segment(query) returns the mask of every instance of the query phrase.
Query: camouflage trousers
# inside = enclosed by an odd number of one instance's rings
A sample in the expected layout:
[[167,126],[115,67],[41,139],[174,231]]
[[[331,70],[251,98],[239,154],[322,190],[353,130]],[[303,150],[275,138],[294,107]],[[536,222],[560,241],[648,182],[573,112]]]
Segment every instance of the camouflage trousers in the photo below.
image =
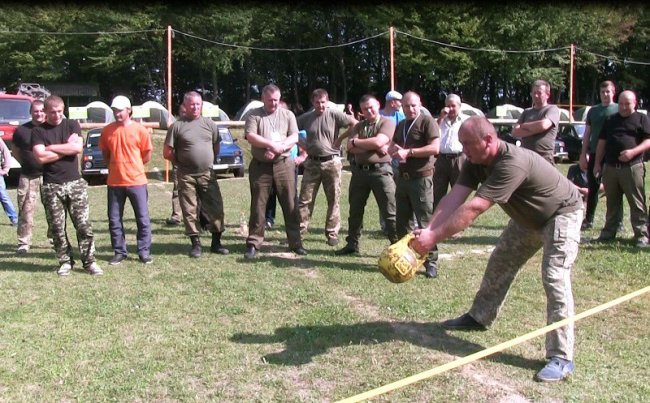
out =
[[220,233],[224,231],[224,212],[223,201],[216,175],[211,170],[200,174],[184,174],[180,171],[177,173],[179,200],[185,226],[185,233],[189,236],[200,235],[199,220],[199,202],[203,212],[205,212],[209,218],[208,226],[210,231]]
[[21,175],[19,179],[17,190],[18,219],[17,232],[17,247],[25,246],[29,247],[32,245],[33,219],[42,182],[42,176],[37,176],[33,177]]
[[340,228],[340,204],[342,164],[341,159],[336,157],[332,159],[324,162],[308,159],[304,163],[304,169],[298,205],[300,216],[300,228],[303,233],[308,229],[316,198],[321,182],[327,201],[327,211],[325,227],[325,234],[327,238],[337,239]]
[[[495,248],[490,257],[481,284],[469,313],[474,319],[486,326],[491,325],[496,318],[506,298],[511,285],[522,266],[543,247],[541,274],[547,301],[547,325],[574,315],[574,303],[571,286],[571,268],[577,256],[580,239],[580,231],[583,209],[577,211],[559,215],[549,220],[544,227],[538,230],[533,230],[524,227],[511,220],[500,237]],[[574,345],[574,325],[572,323],[546,334],[546,357],[550,358],[556,356],[573,361]]]
[[72,222],[75,227],[80,256],[84,268],[95,262],[95,251],[94,238],[91,224],[89,220],[89,209],[87,183],[83,178],[59,184],[53,183],[44,183],[41,187],[41,198],[44,206],[50,234],[53,240],[53,246],[60,264],[67,262],[74,264],[71,245],[68,238],[67,229],[67,216],[69,215]]

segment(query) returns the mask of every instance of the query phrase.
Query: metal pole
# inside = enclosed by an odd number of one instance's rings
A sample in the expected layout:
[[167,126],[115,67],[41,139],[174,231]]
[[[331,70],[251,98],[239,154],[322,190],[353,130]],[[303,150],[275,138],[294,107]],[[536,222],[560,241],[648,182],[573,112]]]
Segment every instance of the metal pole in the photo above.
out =
[[573,99],[574,77],[574,68],[575,48],[574,44],[571,44],[570,49],[570,73],[569,96],[569,118],[570,122],[574,122],[573,113]]
[[[172,30],[171,26],[168,26],[167,31],[167,104],[168,114],[167,127],[171,126],[172,116],[172,63],[171,58],[172,54],[171,50],[172,42]],[[169,183],[169,161],[165,159],[165,181]]]

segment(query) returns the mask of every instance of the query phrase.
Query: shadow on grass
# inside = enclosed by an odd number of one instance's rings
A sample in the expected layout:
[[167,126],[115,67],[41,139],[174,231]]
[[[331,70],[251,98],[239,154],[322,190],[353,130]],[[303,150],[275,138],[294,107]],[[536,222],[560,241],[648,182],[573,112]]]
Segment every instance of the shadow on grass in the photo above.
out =
[[[485,347],[455,336],[436,323],[375,321],[348,325],[306,326],[283,327],[277,328],[273,334],[238,333],[230,337],[231,341],[243,344],[285,343],[284,351],[265,355],[266,362],[277,365],[294,366],[309,364],[315,356],[326,353],[333,348],[364,344],[376,344],[397,341],[404,341],[419,346],[462,357],[472,354],[485,349]],[[546,363],[541,360],[533,360],[507,353],[499,353],[488,358],[489,360],[526,369],[538,369]]]

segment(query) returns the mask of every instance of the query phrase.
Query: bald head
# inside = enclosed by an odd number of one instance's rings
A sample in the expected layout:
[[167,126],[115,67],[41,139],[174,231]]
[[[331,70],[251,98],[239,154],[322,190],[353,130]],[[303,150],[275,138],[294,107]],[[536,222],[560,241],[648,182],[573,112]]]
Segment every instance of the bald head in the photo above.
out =
[[619,106],[619,114],[624,117],[630,116],[631,114],[635,112],[637,102],[635,93],[629,90],[626,90],[620,93],[618,102]]
[[405,115],[406,119],[411,120],[416,118],[420,114],[421,104],[421,100],[419,95],[413,91],[409,91],[404,94],[402,101],[402,108]]
[[459,134],[464,131],[468,138],[474,138],[478,140],[482,140],[486,137],[497,137],[494,127],[487,118],[479,116],[473,116],[464,121],[459,130]]
[[499,142],[493,125],[484,117],[476,116],[472,116],[462,123],[459,129],[459,140],[463,147],[464,153],[471,163],[483,165],[489,165],[498,152],[498,146]]

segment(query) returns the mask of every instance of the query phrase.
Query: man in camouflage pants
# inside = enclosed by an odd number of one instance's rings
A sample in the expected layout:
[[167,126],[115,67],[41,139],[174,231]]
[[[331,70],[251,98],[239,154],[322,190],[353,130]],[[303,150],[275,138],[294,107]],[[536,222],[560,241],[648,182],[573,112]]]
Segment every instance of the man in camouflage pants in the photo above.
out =
[[41,198],[44,206],[50,233],[53,238],[53,245],[60,265],[57,274],[64,276],[69,275],[74,265],[71,246],[66,229],[66,220],[69,215],[75,228],[82,263],[85,271],[92,275],[101,275],[104,271],[95,263],[95,251],[93,231],[89,218],[89,207],[86,181],[80,177],[78,155],[82,152],[83,142],[78,122],[63,118],[64,102],[59,96],[50,96],[45,101],[46,122],[34,129],[32,142],[34,158],[43,165],[43,184],[41,188]]
[[[541,272],[547,300],[547,323],[554,323],[574,315],[574,305],[571,287],[571,268],[577,256],[582,218],[582,199],[577,188],[553,166],[536,153],[499,140],[491,123],[483,117],[471,117],[462,124],[459,131],[459,140],[468,159],[463,166],[459,177],[449,194],[441,200],[427,228],[415,231],[416,238],[412,245],[421,254],[427,253],[433,245],[468,227],[481,214],[497,202],[511,218],[489,259],[482,282],[468,313],[442,323],[443,327],[454,330],[484,330],[494,322],[516,276],[525,263],[542,248],[543,252]],[[573,373],[574,327],[572,322],[546,334],[546,357],[551,360],[536,376],[537,381],[550,382],[562,380]],[[467,200],[475,189],[475,196]]]

